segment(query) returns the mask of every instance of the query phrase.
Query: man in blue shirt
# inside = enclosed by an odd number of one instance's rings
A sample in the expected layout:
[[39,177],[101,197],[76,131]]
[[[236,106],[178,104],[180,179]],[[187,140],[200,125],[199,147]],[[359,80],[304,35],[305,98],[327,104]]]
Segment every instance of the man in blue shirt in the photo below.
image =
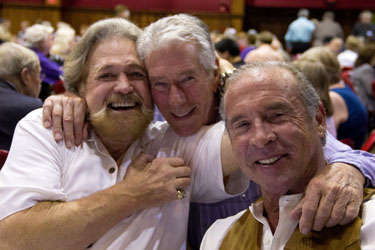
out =
[[314,23],[309,20],[309,11],[306,9],[301,9],[298,13],[298,18],[289,25],[288,30],[285,36],[285,40],[288,51],[289,49],[293,55],[297,54],[302,53],[306,50],[311,46],[311,40],[312,32],[314,31],[315,27]]

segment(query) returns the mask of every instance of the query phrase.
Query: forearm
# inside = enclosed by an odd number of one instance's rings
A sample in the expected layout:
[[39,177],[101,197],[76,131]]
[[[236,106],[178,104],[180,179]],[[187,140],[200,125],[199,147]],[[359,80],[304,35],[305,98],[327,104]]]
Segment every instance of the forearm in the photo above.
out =
[[88,197],[69,202],[41,202],[29,209],[21,211],[6,218],[0,222],[0,249],[84,249],[97,240],[115,225],[124,218],[143,208],[140,200],[123,194],[118,189],[118,185],[113,187],[96,193]]

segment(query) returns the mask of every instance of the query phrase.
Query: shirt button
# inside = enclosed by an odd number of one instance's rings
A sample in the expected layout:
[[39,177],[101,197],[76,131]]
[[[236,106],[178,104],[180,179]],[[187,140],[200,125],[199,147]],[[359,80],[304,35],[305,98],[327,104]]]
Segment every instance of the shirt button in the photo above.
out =
[[117,170],[113,167],[112,166],[109,170],[109,174],[110,172],[111,174],[115,172]]

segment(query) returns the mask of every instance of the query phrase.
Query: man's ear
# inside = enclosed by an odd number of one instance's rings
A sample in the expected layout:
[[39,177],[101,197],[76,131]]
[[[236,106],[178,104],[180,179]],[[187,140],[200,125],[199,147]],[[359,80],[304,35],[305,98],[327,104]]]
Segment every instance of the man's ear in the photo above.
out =
[[316,108],[316,112],[315,119],[317,122],[319,133],[324,136],[326,131],[326,116],[325,109],[321,101],[320,100],[318,107]]
[[217,56],[215,59],[215,63],[217,67],[218,68],[214,70],[213,75],[213,84],[212,89],[213,87],[213,92],[216,93],[221,83],[221,79],[220,64],[219,59]]
[[21,80],[21,84],[23,85],[27,85],[29,81],[30,73],[29,69],[25,67],[25,68],[22,69],[21,72],[20,76]]

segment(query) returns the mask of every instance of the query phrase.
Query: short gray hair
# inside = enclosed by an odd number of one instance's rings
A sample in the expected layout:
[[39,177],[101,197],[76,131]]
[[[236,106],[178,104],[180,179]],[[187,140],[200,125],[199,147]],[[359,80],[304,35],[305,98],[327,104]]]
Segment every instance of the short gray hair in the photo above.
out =
[[45,25],[39,24],[34,24],[26,29],[25,34],[25,40],[28,47],[34,48],[39,46],[39,44],[48,38],[48,35],[52,34],[53,30],[54,30],[53,27]]
[[[259,70],[266,72],[272,69],[283,69],[291,73],[296,81],[295,82],[295,90],[298,97],[299,97],[307,111],[311,119],[315,119],[316,109],[319,105],[320,98],[319,97],[312,85],[301,71],[299,71],[297,67],[290,63],[275,61],[265,61],[263,62],[256,62],[247,64],[243,66],[238,70],[235,71],[232,76],[228,79],[227,84],[227,89],[232,85],[237,83],[239,79],[245,76],[250,79],[255,76],[251,75]],[[223,119],[226,123],[225,111],[226,93],[222,102],[221,101],[220,113]]]
[[32,71],[36,69],[37,65],[39,65],[39,60],[35,52],[25,47],[15,43],[11,42],[7,42],[0,45],[0,79],[5,80],[16,79],[20,79],[22,69],[26,68]]
[[151,53],[171,41],[178,41],[193,44],[198,47],[199,59],[202,67],[208,72],[210,72],[217,69],[215,51],[214,47],[211,40],[209,30],[206,24],[198,18],[187,14],[178,14],[171,16],[162,18],[146,27],[142,33],[137,43],[137,49],[140,56],[143,61]]
[[129,21],[121,18],[111,18],[99,21],[90,26],[84,36],[80,39],[66,59],[64,65],[64,84],[66,89],[77,94],[80,87],[86,79],[88,71],[88,58],[95,45],[106,39],[117,36],[127,38],[135,43],[142,30]]

